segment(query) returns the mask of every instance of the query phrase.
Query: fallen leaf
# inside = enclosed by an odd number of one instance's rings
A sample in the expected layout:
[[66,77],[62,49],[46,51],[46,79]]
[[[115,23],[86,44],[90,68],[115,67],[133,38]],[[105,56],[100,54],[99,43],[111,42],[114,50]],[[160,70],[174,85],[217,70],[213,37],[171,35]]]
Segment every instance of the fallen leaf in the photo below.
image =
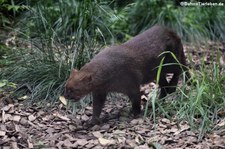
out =
[[1,110],[6,112],[10,110],[11,106],[7,105],[8,106],[4,106]]
[[13,121],[19,122],[21,118],[22,117],[18,115],[14,115],[16,116],[13,116]]
[[[174,133],[174,135],[176,135],[181,132],[181,131],[177,129],[176,127],[173,127],[173,128],[169,129],[169,132],[171,132]],[[182,131],[184,131],[182,130]]]
[[134,140],[127,140],[125,141],[127,145],[128,144],[131,148],[135,148],[137,145]]
[[90,149],[94,147],[95,145],[91,143],[87,143],[89,144],[85,145],[85,148],[89,148]]
[[[142,145],[139,146],[134,148],[135,149],[152,149],[146,144]],[[157,147],[156,149],[158,149]]]
[[70,124],[68,127],[70,131],[73,131],[77,128],[75,126]]
[[69,134],[65,134],[65,138],[66,137],[71,141],[75,141],[76,139],[70,135]]
[[115,130],[113,133],[113,134],[118,135],[122,135],[126,133],[125,131],[119,130]]
[[99,125],[95,125],[90,129],[93,131],[101,130],[100,129],[101,127]]
[[72,142],[68,139],[64,140],[64,145],[69,148],[74,147],[75,147],[75,145],[71,143]]
[[27,119],[24,117],[22,117],[20,121],[20,124],[25,125],[28,123]]
[[1,131],[0,129],[0,136],[5,136],[6,132],[5,131]]
[[53,115],[63,120],[67,121],[71,120],[67,117],[62,115],[57,112],[55,113],[53,113]]
[[2,120],[1,120],[4,124],[6,122],[5,113],[4,109],[3,111],[2,109]]
[[221,55],[220,60],[220,65],[225,68],[225,60]]
[[67,105],[67,101],[65,97],[64,96],[60,96],[59,99],[64,105]]
[[89,142],[85,139],[78,139],[76,142],[78,145],[83,146],[87,144]]
[[50,127],[45,131],[49,134],[52,134],[55,130],[55,129]]
[[130,122],[132,125],[136,125],[142,123],[143,120],[139,118],[138,119],[134,119]]
[[17,142],[12,142],[11,144],[13,149],[19,149],[18,144],[17,146]]
[[0,130],[2,131],[6,131],[7,133],[7,129],[6,125],[2,124],[0,124]]
[[165,141],[165,144],[170,143],[177,143],[177,140],[173,140],[175,139],[169,137],[169,139],[168,137]]
[[38,130],[40,130],[40,127],[39,127],[30,121],[28,121],[28,124],[32,126]]
[[162,121],[161,122],[165,124],[170,124],[170,120],[168,119],[164,118],[160,120]]
[[100,144],[104,146],[109,144],[113,144],[113,141],[111,140],[106,139],[102,138],[98,138]]
[[37,117],[39,117],[45,114],[46,113],[42,110],[40,110],[39,112],[38,110]]
[[190,129],[190,125],[189,127],[186,123],[185,125],[183,125],[180,127],[182,128],[173,134],[176,135],[180,133],[189,129]]
[[117,137],[117,142],[121,144],[121,143],[124,144],[126,140],[126,139],[127,138],[123,137],[119,136],[121,137]]
[[15,124],[14,123],[15,130],[16,132],[20,132],[20,126]]
[[142,142],[143,141],[144,141],[143,137],[140,135],[136,135],[135,138],[136,143],[141,144]]
[[167,128],[167,125],[160,123],[157,125],[162,128]]
[[85,114],[81,116],[81,119],[85,121],[89,120],[89,117]]
[[62,145],[64,144],[64,141],[59,141],[56,145],[58,149],[62,149]]
[[144,134],[144,135],[151,130],[147,129],[144,129],[144,128],[135,132],[139,133],[137,134]]
[[98,139],[93,139],[95,140],[89,140],[88,143],[91,144],[95,145],[99,145],[99,143]]
[[32,122],[33,121],[37,118],[33,115],[29,115],[31,116],[28,116],[28,120]]
[[225,126],[225,119],[224,119],[222,120],[221,121],[221,122],[216,125],[220,127]]
[[28,147],[29,148],[34,148],[33,144],[28,140],[30,139],[27,139]]
[[23,101],[21,100],[26,100],[30,98],[28,95],[24,95],[26,96],[23,96],[17,99],[20,100]]
[[97,138],[102,138],[104,136],[98,131],[92,132],[92,134]]
[[102,126],[101,129],[102,130],[106,130],[106,132],[109,128],[110,130],[110,125],[108,124],[106,124]]

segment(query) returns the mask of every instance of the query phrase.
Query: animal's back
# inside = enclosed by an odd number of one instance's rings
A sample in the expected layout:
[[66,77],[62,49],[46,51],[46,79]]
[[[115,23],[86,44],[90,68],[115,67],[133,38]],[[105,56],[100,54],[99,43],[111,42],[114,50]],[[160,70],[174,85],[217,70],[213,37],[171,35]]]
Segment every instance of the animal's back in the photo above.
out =
[[105,78],[105,79],[120,75],[124,75],[124,73],[131,73],[139,79],[139,84],[143,84],[153,80],[156,75],[156,68],[159,64],[161,59],[159,56],[163,51],[169,50],[173,52],[179,59],[180,55],[180,51],[182,51],[182,45],[179,37],[173,32],[164,27],[159,26],[155,26],[129,40],[123,44],[110,47],[106,48],[94,57],[91,62],[92,68],[98,70],[96,72],[100,78],[100,76]]

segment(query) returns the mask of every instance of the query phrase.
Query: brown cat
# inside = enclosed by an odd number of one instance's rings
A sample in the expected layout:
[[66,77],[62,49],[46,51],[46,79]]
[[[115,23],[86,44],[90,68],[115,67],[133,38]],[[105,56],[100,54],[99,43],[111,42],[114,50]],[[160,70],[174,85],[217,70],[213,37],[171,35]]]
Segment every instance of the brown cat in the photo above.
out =
[[[113,46],[106,48],[99,53],[88,63],[79,70],[73,70],[66,84],[65,93],[64,97],[77,101],[82,97],[91,92],[93,96],[93,111],[92,122],[95,123],[99,121],[99,117],[103,107],[106,97],[109,92],[117,92],[127,94],[132,103],[132,111],[134,115],[139,115],[141,111],[140,98],[141,100],[140,85],[148,83],[155,80],[157,75],[157,68],[165,55],[164,64],[173,63],[168,65],[163,66],[159,81],[159,85],[161,89],[160,98],[166,97],[167,93],[175,92],[179,77],[182,72],[182,69],[186,71],[185,56],[184,57],[183,47],[180,39],[175,33],[164,27],[159,26],[155,26],[140,34],[120,45]],[[170,53],[160,55],[161,53],[166,51],[170,51],[175,55],[181,65],[173,64],[177,62]],[[172,73],[174,74],[172,78],[169,82],[166,79],[166,73]]]

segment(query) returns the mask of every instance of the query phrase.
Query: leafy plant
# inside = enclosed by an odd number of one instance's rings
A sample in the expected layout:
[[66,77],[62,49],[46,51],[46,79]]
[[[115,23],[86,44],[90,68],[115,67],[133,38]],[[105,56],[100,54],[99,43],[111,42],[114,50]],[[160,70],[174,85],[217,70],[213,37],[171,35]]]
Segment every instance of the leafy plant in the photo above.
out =
[[[167,100],[155,100],[155,91],[152,92],[150,97],[154,105],[152,107],[154,110],[150,113],[155,121],[155,115],[163,115],[170,119],[172,116],[176,115],[177,120],[179,121],[183,120],[188,121],[192,128],[199,130],[199,139],[200,141],[205,133],[214,129],[213,124],[217,122],[220,118],[220,113],[224,111],[225,101],[225,81],[224,70],[220,64],[217,57],[217,61],[216,61],[209,65],[204,64],[203,59],[201,64],[200,69],[194,69],[194,64],[192,64],[192,80],[191,85],[183,84],[177,88],[177,91],[167,96]],[[216,52],[213,55],[222,56]],[[147,110],[148,108],[144,109]]]
[[[50,0],[45,3],[41,1],[34,5],[26,15],[25,19],[21,21],[19,25],[23,25],[23,26],[19,33],[20,37],[27,39],[27,43],[31,44],[31,48],[23,49],[17,49],[17,53],[13,53],[17,60],[17,64],[4,69],[3,76],[16,82],[27,83],[32,89],[32,99],[35,100],[50,100],[48,99],[56,100],[64,89],[64,84],[69,74],[71,69],[76,68],[78,69],[92,58],[106,42],[105,38],[113,39],[109,28],[111,20],[114,15],[110,8],[108,7],[107,3],[95,0],[95,1],[90,0],[84,1],[75,0],[61,1],[54,2]],[[106,40],[109,41],[113,40]]]
[[12,56],[11,57],[12,52],[13,51],[9,48],[4,44],[0,43],[0,68],[7,66],[8,66],[14,63],[14,60]]
[[[45,39],[41,44],[47,46],[43,50],[48,48],[52,46],[52,42],[55,42],[55,44],[65,45],[64,49],[59,54],[66,53],[67,62],[69,61],[72,69],[73,66],[79,68],[91,58],[94,54],[96,52],[95,49],[101,47],[101,45],[106,43],[105,38],[113,39],[109,27],[111,23],[111,18],[114,17],[113,11],[107,6],[107,3],[95,0],[95,1],[88,0],[84,1],[75,0],[61,1],[54,2],[50,0],[48,3],[42,3],[42,0],[38,3],[32,8],[30,18],[28,15],[28,20],[24,20],[24,22],[29,22],[28,27],[26,31],[28,36]],[[52,55],[53,51],[48,55]],[[72,55],[72,59],[68,57]]]
[[130,32],[134,35],[139,33],[156,24],[159,24],[167,26],[175,31],[180,35],[183,40],[188,41],[193,41],[191,42],[199,41],[197,42],[203,41],[206,39],[220,40],[224,40],[225,24],[224,10],[223,12],[224,7],[178,7],[174,5],[173,1],[167,1],[165,2],[161,1],[149,0],[145,0],[141,1],[137,0],[132,7],[130,7],[129,19],[131,23],[130,24]]
[[16,84],[8,81],[9,80],[0,80],[0,88],[2,88],[6,86],[9,87],[16,88]]
[[[210,69],[205,69],[205,65],[203,64],[200,69],[200,71],[196,71],[194,72],[195,86],[192,86],[191,90],[187,93],[188,100],[185,100],[181,95],[181,98],[182,102],[173,102],[174,106],[176,106],[180,108],[180,109],[177,108],[178,112],[177,114],[179,118],[186,118],[193,127],[199,126],[200,136],[199,134],[199,138],[200,140],[204,133],[212,128],[212,124],[218,120],[219,116],[219,111],[223,110],[225,105],[225,92],[224,94],[225,86],[225,78],[221,69],[218,62],[214,62],[209,68]],[[198,121],[197,117],[201,117],[203,121]],[[184,90],[183,88],[180,90]]]
[[22,11],[26,10],[27,8],[27,7],[25,4],[24,6],[22,2],[17,2],[17,3],[13,0],[0,0],[0,26],[6,27],[8,25],[12,23],[12,19],[11,18],[16,16],[16,15]]

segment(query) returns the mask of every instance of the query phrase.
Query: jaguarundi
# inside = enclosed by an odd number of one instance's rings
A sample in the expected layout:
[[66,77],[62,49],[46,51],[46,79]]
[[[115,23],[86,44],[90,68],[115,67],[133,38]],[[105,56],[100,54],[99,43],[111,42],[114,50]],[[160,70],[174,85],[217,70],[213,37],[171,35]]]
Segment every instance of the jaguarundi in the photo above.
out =
[[[132,109],[131,111],[135,116],[141,113],[141,99],[140,86],[155,80],[157,75],[157,67],[159,66],[162,59],[164,56],[163,66],[160,74],[159,85],[161,89],[159,99],[164,97],[169,93],[176,91],[176,87],[179,77],[183,70],[187,71],[183,49],[181,40],[176,33],[162,26],[155,26],[151,28],[122,44],[113,46],[106,48],[100,52],[88,63],[83,66],[79,71],[74,69],[66,83],[64,97],[76,101],[77,101],[87,94],[92,92],[93,98],[93,108],[92,123],[98,123],[100,119],[99,119],[106,97],[109,92],[115,92],[127,94],[132,104]],[[170,51],[175,55],[180,64],[180,65],[173,63],[177,63],[171,53],[160,54],[166,51]],[[173,78],[169,81],[167,81],[166,76],[167,73],[173,73]]]

